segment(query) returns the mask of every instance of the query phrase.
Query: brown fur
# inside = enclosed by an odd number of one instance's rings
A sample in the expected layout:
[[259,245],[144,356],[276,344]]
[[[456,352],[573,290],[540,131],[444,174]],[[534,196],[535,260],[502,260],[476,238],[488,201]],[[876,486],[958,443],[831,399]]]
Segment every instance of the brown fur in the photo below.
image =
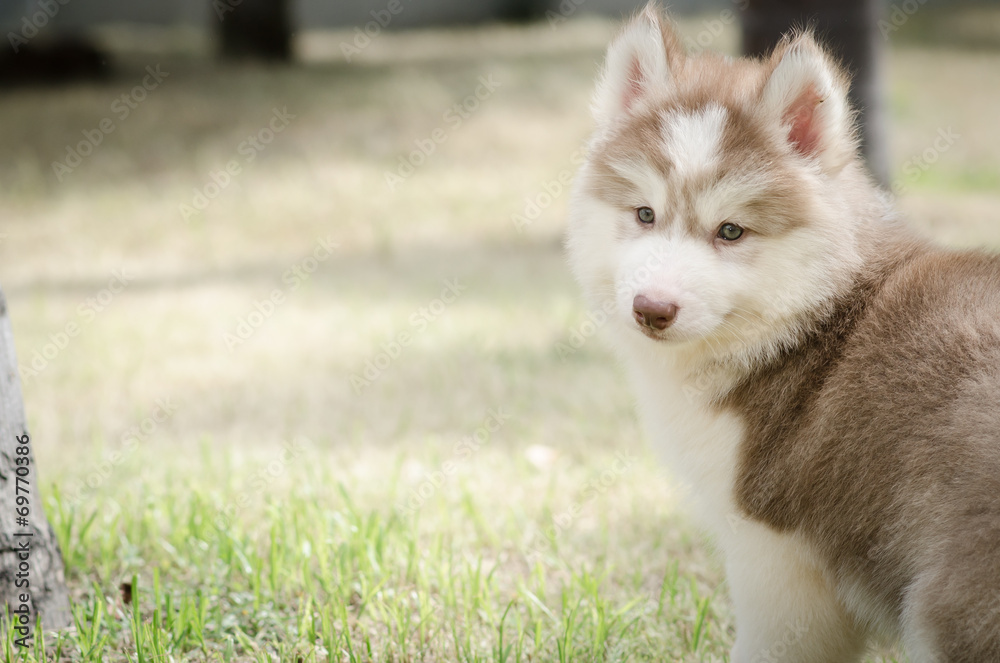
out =
[[921,244],[884,239],[876,248],[884,253],[803,337],[799,346],[756,370],[721,400],[720,407],[736,411],[748,424],[739,462],[735,497],[747,516],[782,531],[794,531],[806,537],[825,556],[838,581],[860,584],[892,619],[903,620],[908,609],[932,630],[950,634],[946,661],[1000,661],[1000,260],[991,256],[947,251]]

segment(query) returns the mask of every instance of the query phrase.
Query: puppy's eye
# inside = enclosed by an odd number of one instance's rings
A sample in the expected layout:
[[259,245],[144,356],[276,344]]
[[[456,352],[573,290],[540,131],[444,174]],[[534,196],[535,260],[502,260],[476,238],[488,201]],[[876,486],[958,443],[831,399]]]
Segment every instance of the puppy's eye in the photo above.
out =
[[722,239],[729,241],[734,241],[739,239],[744,233],[744,229],[737,225],[730,223],[724,223],[719,229],[717,236]]
[[637,220],[644,224],[652,224],[655,220],[655,213],[650,207],[639,207],[636,211]]

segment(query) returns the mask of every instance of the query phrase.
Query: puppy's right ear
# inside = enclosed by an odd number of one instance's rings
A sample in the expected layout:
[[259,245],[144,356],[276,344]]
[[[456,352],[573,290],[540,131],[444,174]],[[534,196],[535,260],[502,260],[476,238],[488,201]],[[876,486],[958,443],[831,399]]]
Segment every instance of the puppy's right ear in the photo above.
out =
[[664,17],[655,3],[651,3],[629,23],[612,43],[608,50],[603,71],[593,100],[592,111],[599,126],[605,127],[631,112],[645,99],[658,90],[667,90],[671,85],[672,69],[676,70],[685,56],[684,51],[668,19]]

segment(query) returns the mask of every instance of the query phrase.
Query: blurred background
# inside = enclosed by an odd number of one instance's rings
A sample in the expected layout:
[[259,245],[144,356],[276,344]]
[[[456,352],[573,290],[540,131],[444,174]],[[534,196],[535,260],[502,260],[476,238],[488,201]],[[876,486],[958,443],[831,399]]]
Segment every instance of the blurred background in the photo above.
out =
[[[2,0],[0,12],[0,281],[11,316],[42,491],[66,559],[68,584],[81,618],[62,642],[75,660],[123,660],[144,647],[181,660],[723,660],[733,637],[721,571],[677,502],[677,489],[645,447],[629,394],[564,266],[561,246],[568,189],[590,130],[589,98],[605,47],[635,3],[624,0],[383,0],[372,2],[257,0]],[[857,73],[870,164],[916,230],[952,245],[1000,247],[1000,4],[942,0],[795,4],[690,0],[670,3],[689,48],[737,54],[766,47],[778,27],[813,19]],[[160,593],[125,602],[119,584],[133,578]],[[897,660],[890,650],[871,660]]]

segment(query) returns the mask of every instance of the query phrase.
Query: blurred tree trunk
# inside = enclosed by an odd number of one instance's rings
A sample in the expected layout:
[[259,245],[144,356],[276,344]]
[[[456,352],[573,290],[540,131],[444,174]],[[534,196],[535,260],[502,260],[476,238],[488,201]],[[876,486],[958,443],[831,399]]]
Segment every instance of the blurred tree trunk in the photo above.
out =
[[281,61],[288,61],[291,57],[291,22],[289,14],[289,4],[287,0],[213,0],[213,8],[219,22],[217,27],[222,57],[234,59],[252,58]]
[[538,19],[545,15],[545,3],[539,2],[535,0],[506,0],[499,10],[497,16],[500,20],[523,23]]
[[742,13],[743,51],[746,55],[757,56],[769,53],[783,34],[796,27],[814,26],[818,38],[852,73],[851,105],[858,110],[863,153],[872,173],[881,184],[888,186],[889,174],[883,94],[882,53],[884,40],[877,27],[882,5],[877,0],[745,0],[747,7]]
[[[0,291],[0,606],[5,602],[16,623],[22,613],[33,630],[37,615],[41,615],[43,628],[52,629],[70,627],[72,618],[65,584],[63,558],[54,532],[47,520],[38,491],[38,478],[32,449],[34,442],[28,435],[22,394],[15,353],[13,334],[5,299]],[[21,638],[23,631],[14,635]]]

